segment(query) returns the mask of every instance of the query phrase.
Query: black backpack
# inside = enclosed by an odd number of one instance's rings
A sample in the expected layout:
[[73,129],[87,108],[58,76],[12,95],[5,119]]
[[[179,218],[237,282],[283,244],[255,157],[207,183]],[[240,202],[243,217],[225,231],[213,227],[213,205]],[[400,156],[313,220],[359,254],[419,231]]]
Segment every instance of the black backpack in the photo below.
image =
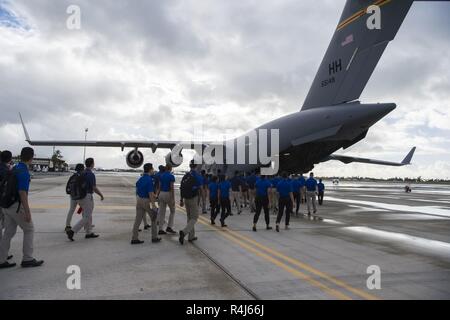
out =
[[0,207],[4,209],[9,209],[14,203],[19,202],[20,204],[20,199],[19,194],[17,190],[18,181],[16,175],[16,171],[15,167],[12,171],[7,171],[5,176],[1,179],[0,184]]
[[189,173],[185,174],[185,175],[182,179],[180,187],[181,198],[186,199],[191,199],[197,196],[198,194],[198,189],[196,188],[197,184],[197,180],[195,176],[189,172]]
[[87,195],[87,186],[86,182],[85,175],[84,173],[76,173],[70,177],[68,182],[66,186],[66,193],[69,194],[72,200],[80,200],[84,199]]

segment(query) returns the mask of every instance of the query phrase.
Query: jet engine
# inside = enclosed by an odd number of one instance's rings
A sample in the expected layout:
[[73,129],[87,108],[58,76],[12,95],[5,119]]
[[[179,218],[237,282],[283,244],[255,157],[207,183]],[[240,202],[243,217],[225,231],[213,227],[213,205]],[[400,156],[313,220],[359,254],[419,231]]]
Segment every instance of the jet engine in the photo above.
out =
[[126,157],[126,161],[128,166],[134,169],[140,168],[143,165],[144,161],[144,157],[142,153],[136,149],[128,153],[128,154]]
[[179,167],[182,163],[183,162],[182,147],[180,146],[176,146],[171,152],[166,155],[165,160],[165,161],[167,165],[171,165],[173,169],[174,168]]

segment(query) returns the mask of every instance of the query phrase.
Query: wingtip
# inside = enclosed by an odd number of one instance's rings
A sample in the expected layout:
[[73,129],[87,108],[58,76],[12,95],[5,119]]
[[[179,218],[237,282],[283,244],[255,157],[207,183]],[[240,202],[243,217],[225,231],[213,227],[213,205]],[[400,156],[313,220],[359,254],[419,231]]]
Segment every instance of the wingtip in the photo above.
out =
[[403,165],[410,165],[413,157],[415,153],[416,149],[416,147],[413,147],[402,162]]
[[24,123],[21,113],[19,111],[19,115],[20,119],[23,129],[25,135],[26,141],[30,143],[31,141],[30,137],[29,136],[28,132]]

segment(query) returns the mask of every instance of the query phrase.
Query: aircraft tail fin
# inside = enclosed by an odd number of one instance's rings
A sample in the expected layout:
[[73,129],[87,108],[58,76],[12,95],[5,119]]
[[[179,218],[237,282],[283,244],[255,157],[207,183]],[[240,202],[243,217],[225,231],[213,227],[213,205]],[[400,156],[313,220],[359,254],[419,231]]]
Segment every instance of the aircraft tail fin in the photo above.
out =
[[[306,110],[317,107],[335,105],[359,99],[377,64],[389,42],[394,39],[414,0],[347,0],[342,16],[323,60],[304,103],[302,110]],[[376,26],[377,16],[380,29],[372,28]]]
[[408,165],[411,164],[411,161],[413,157],[416,150],[416,146],[415,148],[414,146],[405,158],[401,163],[404,165]]

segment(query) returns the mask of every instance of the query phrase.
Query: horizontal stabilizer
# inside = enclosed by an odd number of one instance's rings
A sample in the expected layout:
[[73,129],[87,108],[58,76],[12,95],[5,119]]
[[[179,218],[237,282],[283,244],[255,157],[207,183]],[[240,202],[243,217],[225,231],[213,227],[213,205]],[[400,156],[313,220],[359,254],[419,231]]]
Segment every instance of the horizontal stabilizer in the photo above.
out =
[[401,163],[378,160],[348,156],[338,155],[330,155],[321,162],[325,162],[331,160],[337,160],[342,162],[346,164],[353,163],[363,163],[380,165],[391,166],[401,167],[402,166],[410,165],[411,163],[412,158],[416,150],[416,147],[412,148],[412,149]]

